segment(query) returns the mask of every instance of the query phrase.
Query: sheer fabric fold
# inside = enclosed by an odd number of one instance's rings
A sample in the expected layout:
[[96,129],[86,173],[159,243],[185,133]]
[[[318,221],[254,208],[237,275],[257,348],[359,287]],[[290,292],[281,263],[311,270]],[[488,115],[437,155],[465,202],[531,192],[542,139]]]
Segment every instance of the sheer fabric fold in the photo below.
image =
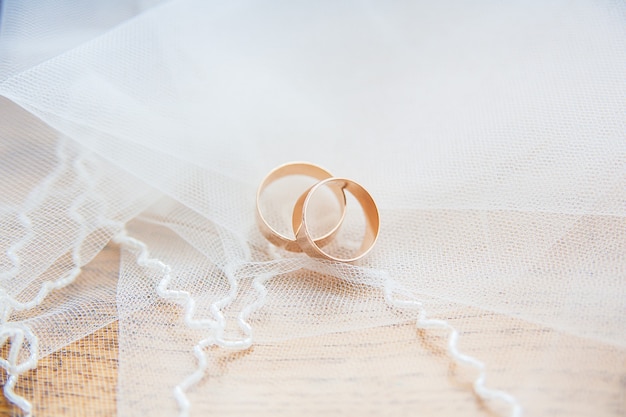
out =
[[[5,394],[19,413],[44,413],[31,394],[42,386],[20,386],[20,377],[36,367],[39,359],[118,321],[117,411],[119,415],[306,415],[360,413],[367,415],[450,414],[548,415],[557,407],[565,415],[622,414],[626,348],[626,7],[614,2],[439,3],[391,2],[114,1],[105,3],[3,1],[0,28],[0,300]],[[291,160],[308,160],[367,186],[380,207],[381,233],[375,250],[357,265],[327,263],[273,248],[255,226],[255,188],[269,169]],[[331,248],[340,251],[360,240],[358,225],[347,224]],[[289,201],[273,201],[276,222],[289,225]],[[119,264],[98,262],[108,251],[120,251]]]

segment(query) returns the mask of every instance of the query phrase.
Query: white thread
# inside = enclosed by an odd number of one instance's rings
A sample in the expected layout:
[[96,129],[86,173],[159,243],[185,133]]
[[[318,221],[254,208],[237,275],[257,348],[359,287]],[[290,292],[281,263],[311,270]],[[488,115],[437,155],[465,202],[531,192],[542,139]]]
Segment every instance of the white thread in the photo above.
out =
[[[8,376],[7,381],[3,388],[3,392],[8,401],[20,408],[26,416],[30,416],[32,412],[32,404],[25,398],[15,393],[14,388],[20,375],[29,370],[33,369],[37,366],[38,358],[38,347],[37,338],[28,327],[22,324],[10,323],[4,323],[0,330],[0,346],[7,342],[10,338],[11,345],[7,359],[0,358],[0,366],[6,371]],[[30,354],[27,360],[20,364],[18,362],[20,352],[25,339],[29,345]]]
[[24,412],[27,417],[30,417],[32,414],[32,404],[25,398],[15,393],[14,389],[17,382],[19,376],[15,374],[9,374],[7,381],[3,389],[4,394],[6,399],[19,408]]
[[28,213],[35,209],[47,195],[50,187],[56,181],[66,168],[67,160],[67,156],[64,151],[66,144],[65,139],[60,139],[55,152],[59,162],[54,171],[47,175],[45,179],[29,193],[18,216],[20,223],[26,230],[25,234],[7,250],[6,255],[12,263],[12,267],[7,271],[0,273],[0,281],[15,277],[19,271],[20,263],[20,259],[17,252],[24,247],[33,236],[32,222],[28,216]]
[[[236,297],[238,289],[237,273],[241,270],[243,263],[232,263],[225,266],[224,271],[230,286],[228,294],[223,298],[213,303],[210,308],[215,320],[196,320],[192,318],[195,313],[195,301],[187,291],[173,290],[166,289],[171,281],[171,267],[157,259],[150,258],[147,246],[142,242],[127,235],[125,231],[114,238],[117,243],[128,244],[140,250],[137,260],[138,265],[159,269],[164,275],[157,287],[159,295],[182,306],[185,312],[185,322],[189,327],[198,326],[214,330],[214,335],[201,340],[194,346],[193,351],[198,363],[195,371],[174,387],[173,394],[179,408],[181,417],[188,417],[192,406],[185,392],[199,382],[205,373],[208,363],[204,348],[214,345],[229,349],[242,350],[248,349],[252,345],[253,339],[252,328],[247,320],[251,314],[263,306],[266,300],[267,290],[263,284],[273,276],[268,273],[257,276],[253,281],[253,288],[257,291],[258,297],[254,302],[248,305],[238,314],[237,322],[245,337],[239,340],[231,341],[223,339],[226,323],[222,309],[231,304]],[[383,282],[383,291],[386,302],[396,308],[418,310],[419,317],[415,325],[422,329],[438,328],[450,331],[447,347],[448,352],[455,363],[468,365],[477,369],[479,373],[473,384],[474,392],[484,400],[499,400],[508,404],[511,408],[511,417],[522,417],[522,409],[516,399],[506,392],[490,389],[485,386],[486,373],[484,364],[471,356],[461,353],[458,348],[459,332],[446,321],[427,318],[421,302],[409,299],[400,300],[394,297],[394,292],[407,293],[399,288],[386,273]]]
[[237,262],[226,265],[223,269],[230,287],[227,295],[221,299],[211,304],[210,308],[215,320],[198,320],[193,318],[196,307],[195,301],[187,291],[168,289],[171,279],[171,267],[158,259],[150,257],[147,245],[139,240],[129,236],[127,232],[124,230],[113,239],[116,243],[130,246],[139,251],[137,258],[137,264],[144,267],[153,268],[161,272],[163,276],[157,287],[157,293],[165,299],[176,303],[182,306],[184,310],[184,321],[187,326],[193,328],[205,328],[214,330],[214,335],[201,340],[193,348],[198,364],[195,371],[174,387],[173,395],[179,407],[180,417],[188,417],[191,408],[191,404],[185,392],[201,380],[206,370],[208,363],[204,349],[213,345],[236,350],[247,350],[252,344],[252,328],[246,319],[265,304],[267,291],[262,284],[272,277],[269,273],[256,277],[252,283],[259,296],[255,301],[243,309],[238,315],[238,324],[245,336],[243,339],[233,341],[224,339],[224,334],[226,322],[222,309],[230,305],[235,300],[238,290],[237,274],[242,264]]
[[[29,340],[31,355],[23,367],[17,366],[17,360],[24,338],[24,331],[13,324],[7,322],[13,310],[21,305],[2,288],[0,292],[0,303],[2,310],[0,329],[2,336],[2,346],[11,337],[11,346],[7,360],[0,357],[0,366],[6,370],[8,377],[3,390],[6,399],[22,410],[28,417],[32,413],[32,404],[23,397],[16,394],[14,389],[20,374],[35,367],[37,363],[37,338],[29,331]],[[49,189],[66,168],[67,157],[64,152],[65,140],[60,140],[57,147],[56,152],[59,163],[56,169],[51,173],[35,188],[28,195],[18,217],[22,226],[27,230],[22,237],[7,250],[6,255],[13,266],[7,271],[0,273],[0,280],[12,279],[19,273],[21,262],[18,252],[32,239],[34,232],[28,213],[35,209],[48,194]]]
[[185,393],[190,388],[201,380],[206,370],[208,363],[204,349],[209,346],[215,345],[233,350],[240,351],[248,349],[252,344],[252,328],[246,320],[250,315],[264,304],[265,300],[265,296],[267,292],[261,283],[270,278],[269,274],[258,277],[254,280],[253,285],[259,294],[257,300],[243,309],[238,315],[238,324],[245,336],[244,338],[236,341],[228,341],[223,338],[226,323],[221,309],[231,304],[237,295],[238,285],[236,277],[238,269],[238,264],[233,263],[226,266],[224,270],[229,282],[230,286],[229,292],[227,296],[219,300],[211,305],[211,310],[216,319],[217,325],[215,332],[215,337],[209,337],[202,340],[194,347],[194,353],[198,361],[198,365],[195,371],[175,387],[175,397],[179,405],[180,413],[180,417],[188,417],[191,405]]
[[[267,290],[263,284],[275,275],[269,272],[259,275],[253,279],[253,287],[257,292],[258,296],[256,300],[242,309],[237,318],[237,322],[245,337],[237,341],[227,341],[223,339],[226,322],[221,309],[231,304],[237,295],[238,285],[236,276],[239,271],[243,270],[244,263],[232,263],[223,268],[230,285],[229,294],[211,305],[211,310],[215,317],[217,325],[215,329],[216,337],[210,336],[202,340],[194,346],[194,353],[199,362],[195,371],[176,386],[174,390],[174,396],[179,406],[181,417],[188,417],[191,405],[185,393],[190,388],[201,380],[206,370],[208,363],[204,349],[210,346],[218,346],[237,351],[247,350],[253,343],[253,329],[247,320],[252,314],[263,306],[266,302]],[[284,262],[275,262],[263,263],[267,266],[271,266],[268,270],[275,269]],[[257,266],[257,263],[248,263],[247,265]],[[291,268],[295,270],[300,268]]]
[[198,361],[198,365],[195,371],[174,387],[174,395],[179,407],[181,417],[187,417],[191,408],[191,404],[186,395],[185,391],[199,382],[202,378],[208,365],[208,361],[204,352],[204,348],[213,344],[212,339],[214,338],[210,337],[202,340],[194,347],[194,354]]
[[221,309],[231,304],[236,297],[238,289],[237,274],[240,264],[233,263],[226,266],[224,270],[230,285],[229,293],[226,297],[211,305],[211,310],[215,317],[218,323],[216,330],[215,342],[218,346],[230,349],[244,350],[250,347],[252,343],[252,328],[245,319],[264,304],[266,290],[258,283],[260,278],[263,281],[268,279],[268,275],[263,275],[257,278],[253,283],[254,288],[259,292],[259,285],[262,289],[260,293],[260,298],[242,310],[238,315],[237,321],[240,328],[246,337],[242,339],[233,341],[228,341],[223,338],[226,323]]
[[392,307],[418,310],[418,319],[415,326],[424,329],[443,329],[449,332],[447,347],[447,351],[454,362],[471,366],[478,370],[479,374],[473,382],[473,388],[475,393],[483,400],[499,400],[509,405],[511,411],[510,417],[520,417],[524,414],[522,408],[518,401],[511,395],[503,391],[491,389],[485,386],[486,373],[485,364],[471,356],[461,353],[458,348],[459,332],[451,325],[447,321],[428,318],[421,302],[409,300],[398,300],[394,298],[393,293],[396,286],[389,276],[385,275],[384,286],[383,288],[385,299]]
[[[194,319],[196,308],[196,302],[188,291],[168,289],[172,279],[170,266],[156,258],[151,258],[146,244],[139,240],[129,236],[125,229],[113,239],[117,244],[129,246],[139,251],[137,258],[137,265],[158,270],[162,273],[162,278],[157,286],[157,294],[165,299],[181,306],[184,312],[184,322],[188,327],[198,329],[198,328],[213,329],[221,338],[225,327],[225,319],[220,309],[232,303],[237,293],[237,285],[234,266],[228,266],[224,269],[231,287],[227,296],[211,304],[211,311],[216,320],[204,319]],[[201,380],[208,363],[203,349],[212,344],[217,344],[224,347],[239,347],[236,343],[224,341],[210,336],[202,340],[194,346],[194,354],[199,362],[195,371],[174,387],[173,395],[179,407],[180,415],[185,417],[189,415],[191,405],[185,393],[187,389]]]
[[[14,324],[6,322],[13,310],[21,311],[31,309],[41,304],[52,291],[63,288],[73,283],[82,270],[82,260],[80,252],[84,241],[89,234],[86,220],[78,211],[84,204],[88,197],[92,196],[96,186],[96,182],[87,172],[85,168],[86,154],[82,154],[72,164],[79,180],[86,186],[86,190],[72,203],[68,210],[69,215],[79,226],[79,231],[71,252],[73,267],[65,276],[54,281],[47,281],[42,284],[36,296],[27,302],[20,302],[9,295],[4,289],[0,289],[0,301],[2,308],[2,323],[0,327],[2,332],[9,328],[18,329],[11,341],[11,347],[8,360],[0,359],[0,365],[7,371],[8,377],[7,383],[4,388],[5,398],[24,411],[27,416],[31,415],[32,405],[29,401],[14,392],[14,387],[20,374],[37,367],[37,338],[28,328],[21,329]],[[26,214],[35,209],[47,195],[48,191],[52,184],[63,172],[67,165],[67,157],[64,152],[65,140],[60,140],[57,150],[57,156],[60,162],[57,168],[28,196],[20,216],[22,225],[26,227],[27,231],[18,242],[10,247],[7,254],[13,265],[11,269],[1,275],[2,279],[11,278],[19,274],[20,262],[17,252],[29,242],[34,234],[30,220]],[[26,334],[30,346],[31,354],[28,360],[20,366],[15,365]],[[98,221],[93,227],[99,227],[100,221],[104,218],[100,212],[97,217]],[[3,337],[5,343],[7,338]]]
[[73,202],[68,211],[72,219],[80,225],[78,236],[72,250],[72,259],[74,266],[65,277],[52,281],[47,281],[42,284],[36,296],[28,302],[20,302],[11,297],[5,299],[13,309],[19,311],[31,309],[41,304],[48,294],[54,290],[62,288],[72,283],[82,270],[81,266],[82,262],[80,252],[82,244],[89,233],[84,217],[78,213],[78,209],[83,205],[88,196],[90,196],[95,188],[95,182],[87,173],[84,167],[84,155],[74,161],[73,166],[79,177],[88,189]]
[[258,296],[256,300],[242,310],[238,317],[239,324],[245,334],[249,335],[250,339],[252,339],[252,329],[250,325],[247,321],[250,315],[257,311],[266,304],[267,290],[263,284],[274,277],[272,274],[266,273],[268,274],[263,274],[257,277],[253,281],[253,287],[257,292]]
[[124,229],[113,238],[114,243],[133,248],[139,252],[137,256],[137,264],[143,267],[156,269],[164,275],[157,286],[157,294],[166,300],[171,301],[181,306],[184,312],[184,321],[187,326],[194,329],[213,328],[218,324],[214,321],[209,319],[203,319],[199,320],[194,318],[196,310],[196,302],[191,296],[189,292],[181,290],[174,290],[168,289],[172,279],[170,266],[155,258],[151,258],[147,246],[143,242],[128,235],[127,231]]
[[231,290],[227,296],[219,301],[212,304],[211,309],[217,317],[218,327],[216,330],[216,337],[209,337],[202,340],[194,347],[194,352],[198,361],[198,365],[195,371],[175,387],[175,396],[179,405],[181,417],[188,417],[191,405],[185,393],[190,388],[201,380],[206,370],[208,363],[204,349],[209,346],[215,345],[239,351],[247,350],[253,344],[253,335],[252,328],[247,321],[248,317],[263,306],[266,300],[267,290],[263,284],[274,276],[268,273],[257,276],[253,281],[253,286],[258,294],[257,299],[252,303],[246,306],[238,315],[237,319],[239,326],[246,337],[237,341],[226,341],[222,338],[225,327],[225,320],[218,306],[224,307],[232,303],[237,290],[236,275],[236,270],[232,264],[224,269],[231,284]]

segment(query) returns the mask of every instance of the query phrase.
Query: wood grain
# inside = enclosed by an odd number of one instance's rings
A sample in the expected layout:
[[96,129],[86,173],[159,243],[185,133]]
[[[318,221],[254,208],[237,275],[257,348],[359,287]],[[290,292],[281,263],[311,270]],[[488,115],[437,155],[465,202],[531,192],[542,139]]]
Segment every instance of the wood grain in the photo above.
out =
[[[117,321],[108,326],[40,360],[37,368],[21,377],[16,392],[28,397],[34,405],[34,416],[90,416],[97,417],[114,416],[116,408],[117,364]],[[21,415],[3,396],[0,400],[0,416]]]
[[[58,416],[97,417],[112,416],[116,414],[116,400],[118,357],[118,323],[115,321],[87,336],[39,360],[37,368],[20,377],[16,390],[18,394],[26,397],[33,403],[33,416]],[[117,274],[119,263],[119,250],[112,246],[108,246],[82,270],[105,275]],[[0,395],[0,416],[20,416],[20,411]],[[9,345],[2,346],[1,357],[6,357]],[[2,384],[7,376],[2,372]]]
[[[499,415],[476,398],[471,391],[472,373],[453,365],[446,352],[444,335],[435,332],[419,331],[409,323],[261,344],[241,354],[212,349],[212,361],[206,376],[189,396],[200,415],[260,416],[323,415],[353,415],[494,416]],[[446,317],[454,326],[463,331],[460,343],[461,350],[487,361],[489,385],[512,392],[524,406],[527,416],[623,416],[626,411],[626,355],[623,349],[559,332],[509,317],[469,308],[462,308]],[[94,417],[115,416],[118,384],[118,322],[113,322],[89,335],[41,359],[37,368],[21,377],[16,392],[32,400],[35,417]],[[189,358],[191,367],[195,365],[187,342],[177,345],[181,338],[166,339],[180,315],[178,307],[163,303],[136,314],[133,324],[142,330],[141,313],[151,320],[154,314],[169,314],[163,329],[155,328],[141,337],[151,339],[158,336],[163,343],[153,349],[167,350],[173,359]],[[86,267],[109,274],[116,273],[119,263],[119,250],[109,247]],[[154,401],[162,401],[164,415],[175,415],[176,409],[168,387]],[[0,396],[0,416],[20,416],[19,411]],[[143,395],[153,395],[160,381],[147,381],[137,390]],[[154,365],[152,357],[132,364],[140,372]],[[144,415],[127,404],[128,415]]]

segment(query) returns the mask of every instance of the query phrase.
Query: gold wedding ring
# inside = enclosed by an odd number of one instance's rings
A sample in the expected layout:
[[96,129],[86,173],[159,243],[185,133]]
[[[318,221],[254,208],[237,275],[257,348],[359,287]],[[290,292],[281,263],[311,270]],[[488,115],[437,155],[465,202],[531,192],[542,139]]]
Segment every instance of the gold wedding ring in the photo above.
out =
[[[311,177],[318,180],[323,180],[331,178],[332,174],[326,170],[314,164],[306,162],[291,162],[280,166],[271,171],[263,180],[259,186],[257,192],[256,200],[257,216],[257,222],[263,236],[271,243],[286,250],[294,252],[302,252],[302,249],[295,239],[280,233],[271,227],[263,215],[260,206],[260,201],[263,191],[272,183],[284,177],[292,175],[302,175]],[[341,217],[335,227],[327,233],[319,238],[314,240],[314,244],[318,247],[323,247],[331,241],[339,229],[345,215],[346,199],[342,189],[336,187],[332,190],[339,203],[341,208]]]
[[[378,237],[380,224],[379,213],[376,205],[372,197],[365,188],[353,181],[345,178],[337,178],[321,167],[307,162],[292,162],[280,166],[271,171],[263,180],[259,186],[256,197],[257,215],[257,222],[263,235],[268,241],[277,246],[293,252],[304,252],[312,257],[338,262],[353,262],[365,256],[373,247]],[[302,175],[312,177],[319,181],[303,193],[296,202],[292,214],[292,227],[295,239],[280,233],[268,224],[260,208],[260,200],[264,190],[271,184],[277,180],[290,175]],[[361,245],[356,254],[349,258],[340,258],[329,254],[321,249],[335,237],[344,219],[347,205],[345,191],[350,192],[360,204],[365,218],[365,234]],[[321,187],[328,187],[340,204],[341,210],[341,217],[335,226],[326,234],[318,238],[314,238],[311,233],[308,212],[311,200]]]
[[[319,182],[313,186],[299,198],[294,207],[292,219],[292,226],[296,236],[296,240],[302,251],[310,256],[338,262],[353,262],[365,256],[373,247],[378,237],[380,220],[377,207],[371,195],[359,184],[351,180],[343,178],[327,178]],[[312,198],[319,189],[325,186],[330,187],[332,191],[350,192],[360,204],[364,214],[366,223],[365,228],[365,235],[362,243],[356,255],[351,258],[340,258],[332,256],[321,249],[321,248],[312,237],[308,227],[307,208]]]

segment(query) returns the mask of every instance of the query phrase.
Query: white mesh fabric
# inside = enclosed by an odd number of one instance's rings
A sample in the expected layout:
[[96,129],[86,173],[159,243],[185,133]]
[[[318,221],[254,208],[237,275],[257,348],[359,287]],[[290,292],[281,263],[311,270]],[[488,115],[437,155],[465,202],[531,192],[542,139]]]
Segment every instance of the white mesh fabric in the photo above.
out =
[[[73,9],[73,1],[36,8],[17,1],[4,2],[0,34],[0,95],[4,96],[0,147],[2,332],[16,346],[21,333],[27,335],[19,358],[31,368],[37,358],[53,352],[119,319],[118,415],[163,415],[340,414],[350,410],[366,414],[486,414],[480,406],[469,407],[472,389],[498,414],[516,413],[518,401],[529,414],[552,414],[557,404],[562,415],[621,414],[620,379],[624,378],[626,311],[626,8],[610,2],[442,3],[435,5],[400,1],[283,3],[174,1],[166,2],[118,2]],[[381,213],[381,233],[375,250],[357,265],[329,264],[271,247],[255,226],[255,189],[268,170],[289,160],[309,160],[364,185],[376,199]],[[80,271],[113,237],[122,250],[118,279],[97,280],[98,271]],[[339,251],[359,241],[358,231],[348,226],[332,246]],[[25,373],[16,357],[2,364],[10,376]],[[28,412],[29,404],[13,396],[9,381],[6,395]],[[585,377],[555,378],[572,367]],[[446,377],[449,365],[457,362],[454,382]],[[49,8],[64,19],[41,19]],[[460,331],[459,347],[445,338]],[[598,390],[578,395],[595,383]]]

